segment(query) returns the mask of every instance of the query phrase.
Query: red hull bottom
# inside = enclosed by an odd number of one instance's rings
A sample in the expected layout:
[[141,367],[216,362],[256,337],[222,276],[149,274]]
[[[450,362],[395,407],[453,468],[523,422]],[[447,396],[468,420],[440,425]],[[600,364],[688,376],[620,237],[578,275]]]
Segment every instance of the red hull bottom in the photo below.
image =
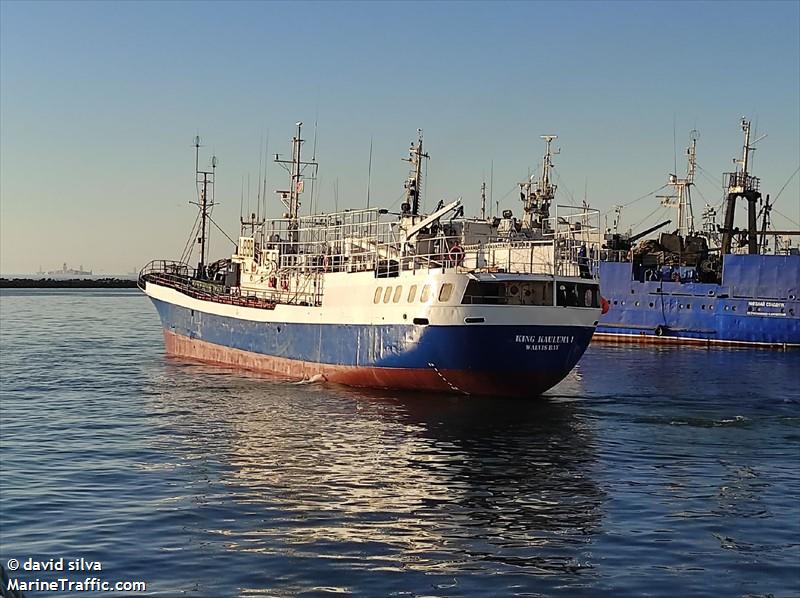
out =
[[302,361],[253,353],[193,339],[164,330],[166,353],[172,356],[187,358],[206,363],[230,366],[252,371],[269,373],[290,379],[303,380],[321,376],[327,381],[344,385],[358,387],[441,392],[482,395],[529,397],[539,395],[561,381],[567,372],[560,372],[544,374],[535,372],[473,372],[465,370],[440,370],[435,368],[419,369],[345,366]]

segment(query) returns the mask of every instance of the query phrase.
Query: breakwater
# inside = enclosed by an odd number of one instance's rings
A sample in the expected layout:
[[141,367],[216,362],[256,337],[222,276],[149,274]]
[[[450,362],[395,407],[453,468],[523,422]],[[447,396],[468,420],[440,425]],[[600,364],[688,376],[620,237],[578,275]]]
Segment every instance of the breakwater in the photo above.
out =
[[83,279],[69,279],[47,278],[36,279],[30,278],[0,278],[0,288],[135,288],[137,284],[136,280],[131,279],[111,278]]

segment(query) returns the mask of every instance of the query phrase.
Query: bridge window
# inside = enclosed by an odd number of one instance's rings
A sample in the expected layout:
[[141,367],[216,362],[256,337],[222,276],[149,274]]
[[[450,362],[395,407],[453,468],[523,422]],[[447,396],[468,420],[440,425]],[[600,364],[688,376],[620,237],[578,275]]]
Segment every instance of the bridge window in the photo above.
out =
[[[556,296],[558,306],[579,307],[600,307],[600,299],[599,290],[597,285],[575,283],[563,281],[557,282],[558,288]],[[624,300],[619,301],[613,300],[614,305],[620,303],[625,304]]]
[[449,300],[452,293],[453,284],[449,283],[443,283],[440,289],[439,296],[439,302],[445,302]]
[[386,287],[383,298],[383,302],[384,304],[389,303],[390,300],[392,295],[392,287],[391,286],[387,287]]
[[471,280],[468,283],[464,296],[462,300],[462,304],[506,304],[506,289],[504,283],[490,282],[482,282]]
[[393,303],[398,303],[400,300],[402,293],[402,285],[400,285],[395,288],[393,299]]
[[374,298],[374,303],[377,304],[380,302],[383,290],[382,287],[377,287],[375,291]]
[[430,292],[430,285],[426,284],[422,287],[422,289],[420,299],[421,302],[424,303],[428,301]]
[[415,284],[410,287],[407,300],[410,303],[414,302],[414,301],[416,297],[417,285]]

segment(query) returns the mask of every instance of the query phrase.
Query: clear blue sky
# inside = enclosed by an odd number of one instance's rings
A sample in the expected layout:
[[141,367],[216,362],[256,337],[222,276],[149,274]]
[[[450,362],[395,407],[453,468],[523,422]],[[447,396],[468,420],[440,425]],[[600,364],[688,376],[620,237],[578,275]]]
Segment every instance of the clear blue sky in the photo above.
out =
[[[754,171],[773,198],[800,163],[800,2],[720,2],[403,3],[21,2],[0,2],[0,273],[22,273],[55,268],[65,261],[104,272],[128,272],[152,258],[179,257],[195,217],[192,139],[197,132],[220,159],[215,219],[236,237],[243,175],[257,179],[260,139],[268,133],[271,153],[286,153],[295,121],[319,122],[320,207],[333,208],[333,181],[339,180],[339,207],[361,207],[365,203],[370,137],[373,141],[372,204],[390,205],[400,196],[407,165],[400,161],[421,126],[430,157],[426,204],[463,195],[469,214],[478,212],[480,184],[494,162],[494,199],[519,212],[515,185],[540,163],[543,133],[557,133],[562,152],[556,161],[560,202],[581,201],[586,187],[590,203],[604,211],[663,185],[674,164],[674,126],[680,171],[690,128],[699,128],[698,160],[703,169],[694,199],[696,216],[706,202],[719,203],[722,189],[714,184],[741,148],[738,118],[747,114],[766,138],[758,144]],[[800,221],[800,174],[785,189],[775,207],[792,220]],[[650,197],[629,207],[623,215],[623,225],[635,225],[658,206]],[[282,169],[269,168],[269,190],[286,187]],[[212,252],[219,257],[230,251],[217,234]],[[776,213],[776,225],[799,228]]]

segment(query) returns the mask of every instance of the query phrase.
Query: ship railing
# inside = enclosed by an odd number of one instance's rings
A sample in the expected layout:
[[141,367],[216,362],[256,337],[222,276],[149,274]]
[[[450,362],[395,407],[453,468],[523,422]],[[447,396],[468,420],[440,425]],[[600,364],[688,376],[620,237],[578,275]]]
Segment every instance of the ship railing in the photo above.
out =
[[148,279],[160,278],[164,280],[171,280],[177,282],[192,278],[195,274],[195,269],[183,262],[172,260],[152,260],[143,267],[139,273],[138,278],[138,286],[144,289],[144,282]]
[[545,274],[568,276],[581,276],[592,270],[600,255],[599,246],[574,239],[528,240],[492,240],[464,245],[460,236],[440,236],[421,240],[416,243],[386,242],[366,238],[350,239],[344,247],[307,243],[299,246],[286,243],[277,248],[278,259],[268,265],[268,275],[274,276],[318,273],[374,271],[377,276],[392,276],[401,271],[427,271],[447,268]]
[[724,187],[728,189],[728,193],[737,193],[758,192],[760,185],[760,178],[748,175],[742,172],[734,172],[732,173],[724,173]]
[[580,276],[592,271],[599,255],[599,212],[593,209],[557,206],[556,214],[546,226],[548,233],[544,239],[532,240],[521,237],[502,239],[485,236],[478,242],[470,242],[459,235],[446,235],[450,221],[420,232],[408,240],[396,221],[380,221],[386,211],[373,209],[305,217],[295,220],[271,220],[255,250],[260,265],[270,272],[296,274],[375,271],[376,276],[392,276],[401,271],[431,270],[445,268],[539,273],[566,276]]
[[152,260],[139,272],[138,287],[144,290],[147,282],[174,289],[193,298],[220,303],[232,304],[253,307],[273,309],[276,303],[264,297],[254,296],[241,296],[231,292],[220,282],[209,280],[202,280],[195,277],[196,270],[183,262],[164,260]]
[[543,238],[553,240],[555,251],[555,271],[558,276],[578,276],[584,278],[590,278],[596,276],[602,248],[602,234],[599,226],[600,218],[599,210],[581,206],[556,205],[553,216],[544,221]]
[[267,278],[273,277],[279,281],[288,278],[338,272],[374,272],[377,277],[391,277],[407,271],[415,272],[457,268],[461,271],[483,271],[525,273],[589,278],[599,257],[599,247],[568,238],[544,240],[491,240],[465,244],[460,236],[436,236],[418,240],[414,243],[386,242],[373,238],[352,239],[342,248],[308,243],[298,246],[285,245],[279,248],[279,258],[268,266]]

